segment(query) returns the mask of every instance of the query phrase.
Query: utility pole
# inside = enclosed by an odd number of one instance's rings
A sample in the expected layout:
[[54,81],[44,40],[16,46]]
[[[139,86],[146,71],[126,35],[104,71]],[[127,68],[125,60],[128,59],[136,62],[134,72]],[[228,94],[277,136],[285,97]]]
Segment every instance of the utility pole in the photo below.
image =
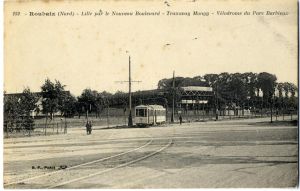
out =
[[107,127],[109,127],[109,103],[107,103]]
[[130,55],[129,57],[129,80],[127,81],[116,81],[121,83],[126,82],[130,83],[129,84],[129,111],[128,122],[128,126],[131,127],[133,126],[132,113],[132,100],[131,96],[132,98],[131,88],[132,82],[138,82],[138,83],[142,81],[132,81],[131,76],[131,64]]
[[270,112],[271,118],[271,123],[273,123],[273,99],[272,101],[273,95],[271,95],[271,99],[270,102],[271,100],[271,105],[270,109],[271,113]]
[[264,99],[263,101],[263,96],[262,94],[261,105],[261,117],[263,117],[263,105]]
[[89,106],[86,110],[86,118],[88,122],[89,119],[89,111],[91,111],[91,104],[89,104]]
[[[276,89],[272,90],[271,95],[271,123],[273,123],[273,107],[275,99],[275,90]],[[276,115],[276,120],[277,118],[277,113]],[[275,110],[276,112],[276,109]]]
[[132,115],[132,108],[131,93],[131,68],[130,55],[129,57],[129,110],[128,125],[129,127],[133,126]]
[[175,110],[174,112],[175,108],[174,110],[175,106],[175,71],[173,71],[173,75],[172,90],[172,111],[171,118],[171,122],[174,123],[174,116]]
[[218,85],[216,84],[215,99],[215,113],[216,111],[215,116],[215,120],[218,120]]

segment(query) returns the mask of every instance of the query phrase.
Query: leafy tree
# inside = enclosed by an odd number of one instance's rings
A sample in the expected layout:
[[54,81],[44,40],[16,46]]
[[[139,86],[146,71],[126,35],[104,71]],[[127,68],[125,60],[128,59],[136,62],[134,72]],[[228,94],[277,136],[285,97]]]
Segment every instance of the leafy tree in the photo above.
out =
[[38,98],[35,94],[31,93],[30,89],[29,88],[25,88],[27,89],[24,89],[19,100],[20,114],[21,112],[22,118],[21,123],[23,128],[27,129],[28,130],[33,130],[34,126],[34,121],[31,115],[31,113],[37,109],[37,106]]
[[218,98],[218,103],[222,109],[223,108],[225,107],[230,104],[228,100],[231,100],[233,95],[234,90],[230,87],[231,75],[228,73],[224,72],[224,73],[219,74],[217,79],[218,79]]
[[264,100],[268,100],[269,104],[271,99],[273,95],[275,90],[277,77],[275,75],[267,73],[268,72],[261,72],[263,73],[259,73],[257,77],[257,82],[258,88],[259,86],[263,93]]
[[81,104],[82,108],[84,111],[85,112],[89,111],[90,112],[95,111],[96,101],[98,93],[97,91],[94,91],[88,88],[86,89],[84,89],[82,93],[78,98],[78,100]]
[[220,94],[218,93],[221,91],[218,91],[220,87],[218,85],[219,81],[219,77],[218,74],[208,74],[204,75],[204,78],[209,85],[211,87],[212,87],[214,94],[215,95],[213,99],[210,99],[208,104],[212,106],[213,104],[216,110],[217,108],[218,102]]
[[190,81],[190,79],[186,80],[182,77],[175,77],[174,80],[174,87],[176,88],[173,88],[173,78],[167,79],[163,79],[158,82],[158,89],[164,91],[164,97],[166,98],[169,105],[170,106],[172,106],[173,95],[174,93],[175,102],[176,104],[180,100],[181,94],[181,87],[186,86],[188,85],[188,81]]
[[80,108],[76,109],[82,112],[85,112],[85,115],[87,111],[96,113],[96,117],[98,117],[101,111],[106,107],[113,102],[116,102],[116,100],[112,99],[112,94],[108,92],[104,91],[99,93],[97,91],[86,88],[88,89],[84,89],[82,93],[78,98],[78,105],[77,107],[81,107],[82,108],[81,110],[79,109]]
[[278,95],[280,99],[281,98],[283,97],[283,88],[284,84],[281,82],[277,84]]
[[214,89],[215,89],[218,81],[219,76],[217,75],[219,74],[206,74],[205,73],[204,78],[211,88],[212,87]]
[[9,127],[10,128],[15,127],[17,119],[19,116],[19,105],[18,100],[19,100],[17,96],[14,96],[4,95],[4,131],[7,132]]
[[107,107],[112,104],[113,100],[113,95],[111,93],[104,91],[100,93],[99,92],[99,96],[102,100],[102,105],[103,107]]
[[15,128],[18,132],[22,129],[31,130],[33,130],[34,126],[34,121],[31,115],[32,112],[37,109],[37,104],[38,98],[35,94],[31,93],[30,88],[25,88],[22,93],[18,95],[4,95],[4,124],[5,122],[4,130],[7,131],[7,127]]
[[[173,85],[173,78],[168,78],[170,79],[163,79],[158,82],[158,89],[172,89]],[[181,87],[183,86],[184,78],[182,77],[176,77],[174,78],[175,84],[174,82],[175,86],[176,87]]]
[[[120,104],[120,98],[121,96],[121,101],[122,105],[123,103],[122,99],[124,95],[122,92],[117,92],[117,95],[113,97],[112,97],[113,95],[111,93],[104,91],[97,94],[95,105],[96,103],[96,113],[100,118],[100,112],[101,112],[105,109],[103,108],[109,107],[110,103],[111,105],[113,100],[115,103],[113,104],[118,105]],[[117,96],[118,94],[119,96]]]
[[248,72],[243,74],[242,73],[242,78],[246,79],[245,80],[245,83],[247,91],[247,96],[248,96],[252,99],[256,98],[255,97],[256,88],[257,80],[257,75],[256,73]]
[[[275,75],[265,72],[259,73],[259,74],[250,72],[242,73],[228,73],[224,72],[219,74],[207,74],[203,76],[198,76],[191,78],[175,77],[175,86],[179,89],[184,86],[208,86],[212,87],[214,92],[215,96],[210,99],[208,105],[218,105],[220,108],[237,106],[244,107],[247,103],[248,109],[251,105],[254,107],[260,107],[262,104],[261,100],[269,104],[263,104],[263,106],[270,105],[273,101],[272,96],[274,93],[277,83],[276,84],[277,79]],[[282,83],[277,87],[280,89],[279,94],[282,95],[285,91],[285,103],[290,104],[292,103],[295,104],[295,101],[291,101],[291,98],[287,97],[296,97],[297,88],[294,84],[294,86],[289,83]],[[158,91],[162,90],[165,91],[164,97],[168,99],[168,104],[172,103],[172,86],[173,78],[163,79],[158,82]],[[263,94],[263,99],[259,98],[260,92],[261,90]],[[175,96],[180,98],[180,94]]]
[[297,104],[297,99],[295,97],[296,93],[298,90],[297,86],[292,83],[287,82],[283,82],[285,83],[282,83],[282,89],[284,90],[285,94],[284,98],[283,99],[283,103],[286,107],[295,108],[296,108],[298,103]]
[[247,98],[247,93],[245,79],[244,80],[242,74],[238,73],[234,73],[233,75],[232,73],[232,78],[230,84],[231,87],[234,91],[234,97],[239,106],[243,106],[243,104]]
[[59,105],[59,110],[62,112],[63,116],[68,117],[73,117],[75,115],[76,111],[76,107],[77,101],[75,97],[73,96],[68,92],[64,92],[62,96],[62,100],[61,100],[62,102],[60,106]]
[[75,103],[75,108],[77,115],[78,113],[78,118],[80,118],[82,113],[84,110],[84,108],[83,103],[79,102],[78,97],[77,100]]
[[43,98],[42,103],[43,109],[43,113],[47,114],[47,117],[49,113],[52,120],[53,116],[53,114],[58,111],[63,109],[61,107],[63,104],[65,93],[65,89],[64,91],[65,85],[63,85],[57,80],[55,80],[55,83],[52,82],[47,78],[41,88],[42,92],[41,93]]
[[36,94],[32,93],[31,92],[29,88],[25,88],[27,89],[24,89],[22,94],[21,95],[19,102],[20,102],[20,108],[23,112],[26,115],[30,116],[31,112],[35,110],[37,107],[38,96]]
[[[115,101],[114,106],[121,107],[125,110],[128,104],[129,96],[129,94],[121,91],[117,91],[114,95],[108,95]],[[134,98],[135,100],[135,95],[140,93],[138,92],[140,91],[132,93],[133,100]],[[105,95],[102,95],[102,97],[105,97]]]

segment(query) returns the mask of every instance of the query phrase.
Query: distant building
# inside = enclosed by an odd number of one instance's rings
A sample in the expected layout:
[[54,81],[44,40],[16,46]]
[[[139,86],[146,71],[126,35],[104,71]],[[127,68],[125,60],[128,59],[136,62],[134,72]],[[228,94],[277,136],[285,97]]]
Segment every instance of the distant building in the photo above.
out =
[[213,96],[214,95],[212,87],[193,86],[187,86],[185,87],[181,87],[181,99],[179,103],[181,108],[191,109],[191,108],[203,106],[205,105],[207,107],[208,102]]

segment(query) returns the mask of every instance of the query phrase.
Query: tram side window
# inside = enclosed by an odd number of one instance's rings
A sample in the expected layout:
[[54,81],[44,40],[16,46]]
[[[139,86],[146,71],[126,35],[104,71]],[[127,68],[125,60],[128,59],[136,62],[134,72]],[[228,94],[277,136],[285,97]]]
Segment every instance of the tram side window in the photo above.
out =
[[137,109],[136,112],[136,116],[141,117],[146,117],[146,109]]
[[160,116],[160,110],[156,110],[156,115],[159,116]]
[[149,112],[149,116],[153,116],[154,114],[152,113],[154,113],[152,109],[150,109]]
[[157,115],[161,116],[165,115],[165,111],[163,110],[157,110]]

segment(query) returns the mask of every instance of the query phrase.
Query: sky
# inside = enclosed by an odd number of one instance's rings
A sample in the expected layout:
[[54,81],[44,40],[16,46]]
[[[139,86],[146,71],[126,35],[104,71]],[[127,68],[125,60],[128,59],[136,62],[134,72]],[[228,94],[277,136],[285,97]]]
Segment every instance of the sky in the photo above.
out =
[[[76,96],[80,95],[83,89],[88,88],[99,91],[107,91],[113,93],[117,91],[128,91],[128,83],[117,83],[128,79],[128,64],[130,55],[132,68],[132,80],[142,81],[138,83],[133,83],[132,91],[156,89],[159,79],[171,78],[174,70],[176,76],[192,77],[209,73],[234,72],[268,72],[276,75],[280,82],[288,81],[297,84],[297,17],[296,13],[297,1],[257,1],[253,0],[245,1],[207,1],[203,0],[194,2],[188,1],[168,1],[169,6],[159,1],[47,1],[43,2],[27,1],[21,3],[11,2],[6,2],[5,6],[4,29],[4,90],[8,93],[22,92],[25,87],[29,87],[33,91],[39,91],[46,78],[57,80],[66,85],[66,89]],[[72,11],[79,14],[83,11],[99,12],[100,9],[107,12],[116,11],[122,12],[137,11],[168,11],[179,12],[196,11],[209,12],[210,16],[169,16],[165,15],[155,16],[74,16],[64,17],[28,16],[28,12],[43,12]],[[218,16],[216,11],[251,11],[251,16]],[[269,15],[253,15],[253,11],[279,11],[288,12],[287,16]],[[12,16],[12,11],[21,11],[21,16]]]

